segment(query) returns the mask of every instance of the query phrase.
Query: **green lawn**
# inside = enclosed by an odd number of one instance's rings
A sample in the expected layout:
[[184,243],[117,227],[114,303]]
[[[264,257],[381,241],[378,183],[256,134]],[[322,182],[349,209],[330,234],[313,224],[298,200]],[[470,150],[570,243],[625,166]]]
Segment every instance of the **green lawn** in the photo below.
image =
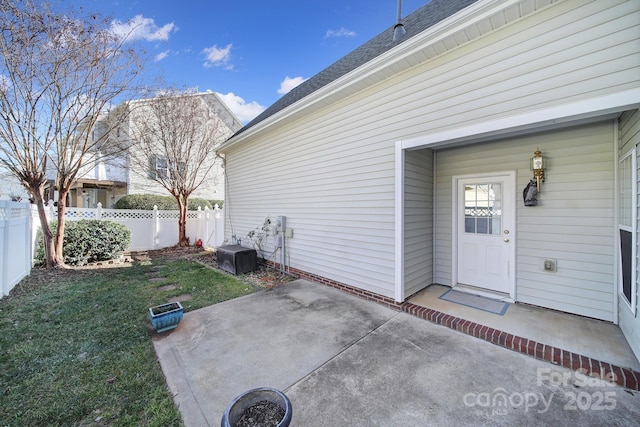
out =
[[[148,317],[148,307],[164,303],[171,296],[190,294],[192,299],[183,303],[184,309],[188,311],[254,292],[254,288],[232,277],[190,261],[169,261],[156,260],[128,267],[47,273],[36,271],[18,286],[11,295],[0,300],[0,426],[182,426],[180,413],[173,403],[152,345],[153,332]],[[160,292],[159,285],[175,285],[175,289]]]

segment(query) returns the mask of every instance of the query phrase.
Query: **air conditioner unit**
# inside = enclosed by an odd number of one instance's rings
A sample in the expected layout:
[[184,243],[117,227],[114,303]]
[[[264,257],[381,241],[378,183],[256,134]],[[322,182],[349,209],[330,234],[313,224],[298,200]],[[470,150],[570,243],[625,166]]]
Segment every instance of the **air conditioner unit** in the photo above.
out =
[[218,264],[220,268],[234,275],[243,274],[257,270],[257,253],[255,249],[247,248],[240,245],[229,245],[218,247],[216,252]]

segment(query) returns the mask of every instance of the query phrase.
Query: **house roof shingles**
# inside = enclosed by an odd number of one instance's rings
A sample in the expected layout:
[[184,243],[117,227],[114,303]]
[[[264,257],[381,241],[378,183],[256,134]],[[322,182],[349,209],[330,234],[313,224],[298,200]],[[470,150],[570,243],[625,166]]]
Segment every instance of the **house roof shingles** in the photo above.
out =
[[397,41],[393,41],[393,28],[395,24],[309,79],[299,85],[286,94],[232,136],[236,136],[325,86],[400,44],[474,3],[479,0],[432,0],[401,20],[407,33]]

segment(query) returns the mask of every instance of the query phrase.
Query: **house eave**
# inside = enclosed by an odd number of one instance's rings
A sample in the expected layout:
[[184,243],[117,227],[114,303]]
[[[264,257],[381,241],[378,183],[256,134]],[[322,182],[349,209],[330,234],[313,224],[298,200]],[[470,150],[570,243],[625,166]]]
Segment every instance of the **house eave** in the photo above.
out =
[[382,54],[370,61],[317,90],[241,133],[231,137],[218,149],[223,152],[250,139],[254,136],[275,125],[283,125],[294,120],[302,113],[308,113],[327,106],[335,102],[381,82],[397,74],[442,55],[486,34],[547,7],[553,6],[559,0],[548,0],[541,6],[534,0],[490,0],[480,1],[465,8]]
[[481,123],[472,124],[468,126],[435,133],[405,140],[401,144],[402,148],[410,150],[428,147],[433,148],[445,146],[476,143],[535,132],[573,126],[598,120],[604,120],[613,119],[625,111],[640,108],[640,88],[608,94],[598,97],[569,103],[545,109],[497,119]]

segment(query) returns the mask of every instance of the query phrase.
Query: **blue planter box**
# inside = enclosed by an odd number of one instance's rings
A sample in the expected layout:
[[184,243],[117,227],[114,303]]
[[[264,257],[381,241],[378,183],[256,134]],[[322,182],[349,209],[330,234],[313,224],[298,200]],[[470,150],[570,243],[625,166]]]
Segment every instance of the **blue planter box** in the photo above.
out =
[[173,302],[149,308],[149,316],[153,327],[158,333],[170,330],[176,328],[182,319],[183,317],[183,308],[179,302]]

